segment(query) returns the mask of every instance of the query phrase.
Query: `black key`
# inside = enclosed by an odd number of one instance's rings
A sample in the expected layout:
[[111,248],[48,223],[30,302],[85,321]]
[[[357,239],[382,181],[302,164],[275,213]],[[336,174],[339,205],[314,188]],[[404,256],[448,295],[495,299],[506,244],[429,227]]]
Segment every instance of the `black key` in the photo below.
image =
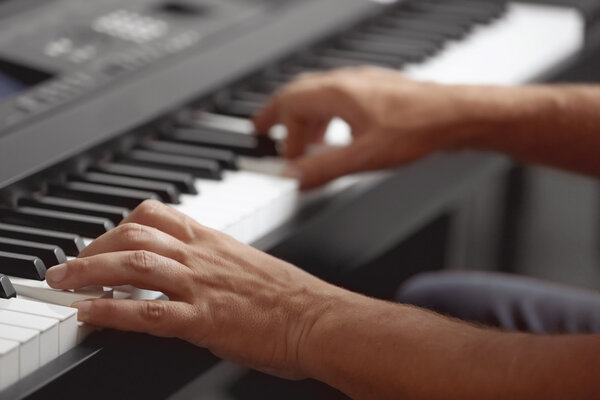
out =
[[250,119],[261,111],[264,106],[263,102],[255,102],[247,100],[230,100],[222,104],[217,106],[217,110],[221,113],[226,115]]
[[126,208],[82,201],[55,197],[46,196],[39,198],[27,198],[19,199],[19,205],[46,209],[93,216],[110,219],[113,224],[117,225],[129,214],[130,210]]
[[133,209],[146,200],[159,200],[158,196],[151,192],[121,188],[104,185],[93,184],[80,182],[68,182],[64,184],[48,184],[48,193],[53,196],[57,196],[70,198],[85,201],[105,203],[121,207]]
[[146,179],[124,177],[116,175],[92,172],[90,172],[78,177],[72,177],[70,181],[79,181],[98,184],[104,184],[112,186],[145,191],[155,193],[164,202],[174,204],[179,204],[179,200],[180,192],[174,184]]
[[184,128],[176,130],[169,139],[179,142],[205,146],[228,150],[240,155],[253,157],[274,156],[278,156],[277,145],[273,140],[265,136],[250,135],[230,132],[222,129],[207,127],[199,127],[195,128]]
[[13,225],[0,223],[0,235],[16,239],[52,244],[59,246],[67,255],[76,257],[84,249],[85,245],[82,238],[75,234],[66,233],[55,231],[32,228],[32,227]]
[[135,165],[151,167],[190,173],[199,178],[218,180],[222,180],[222,169],[217,161],[212,160],[200,159],[156,152],[145,150],[132,150],[120,161]]
[[47,267],[49,267],[65,263],[67,261],[66,256],[62,249],[55,245],[39,243],[8,238],[0,237],[0,251],[5,252],[29,255],[39,257]]
[[272,98],[269,94],[246,90],[238,90],[232,95],[233,99],[238,100],[251,102],[257,104],[262,104],[263,106]]
[[351,39],[346,39],[341,42],[341,48],[363,53],[383,55],[393,57],[410,62],[417,62],[434,53],[430,48],[411,45],[403,46],[392,41],[381,42]]
[[400,48],[407,49],[411,51],[417,49],[427,55],[430,55],[435,53],[443,48],[443,43],[429,39],[407,38],[401,36],[387,35],[373,33],[357,32],[353,32],[341,38],[340,43],[345,46],[353,46],[355,41],[357,41],[359,45],[364,42],[390,45],[394,45]]
[[419,18],[407,18],[385,17],[378,20],[378,23],[384,26],[399,29],[403,29],[409,31],[437,33],[444,36],[447,39],[459,39],[465,36],[470,30],[472,26],[471,24],[457,24],[443,23],[427,20],[427,17]]
[[9,279],[8,276],[0,274],[0,299],[6,299],[15,298],[17,295],[16,291]]
[[40,258],[33,256],[4,252],[0,252],[0,273],[3,274],[16,277],[41,281],[45,279],[46,267],[44,263]]
[[164,182],[173,183],[182,193],[193,194],[198,194],[194,184],[194,177],[192,174],[180,172],[168,171],[152,168],[134,166],[116,163],[110,163],[99,166],[90,168],[88,171],[106,173],[115,175],[154,180]]
[[450,39],[445,34],[434,31],[419,31],[410,29],[376,25],[368,25],[359,29],[358,32],[372,34],[385,35],[391,37],[397,37],[410,38],[424,40],[430,40],[442,45]]
[[389,14],[388,18],[393,19],[395,18],[399,20],[421,20],[429,22],[436,25],[453,26],[459,26],[468,30],[477,23],[474,20],[468,16],[465,15],[451,14],[434,10],[424,13],[424,12],[409,10],[403,10],[396,13]]
[[441,50],[443,44],[436,40],[429,38],[410,37],[405,37],[401,35],[396,35],[397,30],[388,30],[386,34],[382,33],[370,32],[364,29],[362,30],[354,30],[340,37],[339,41],[350,40],[360,40],[376,42],[395,43],[400,46],[424,48],[427,48],[433,51]]
[[49,210],[40,209],[28,207],[20,207],[15,209],[0,208],[0,222],[15,224],[48,229],[64,232],[75,233],[85,237],[95,238],[107,232],[115,226],[110,220],[103,218]]
[[[474,23],[488,23],[502,14],[506,6],[500,2],[497,3],[493,2],[488,3],[479,1],[465,2],[448,1],[440,2],[432,2],[420,1],[407,4],[404,8],[414,11],[442,13],[449,15],[454,15],[467,18]],[[398,13],[404,10],[399,8]]]
[[227,150],[217,149],[204,146],[199,146],[191,144],[184,144],[166,141],[150,141],[143,144],[142,147],[148,150],[160,152],[200,158],[204,159],[215,160],[222,166],[220,167],[231,170],[238,170],[237,158],[234,152]]
[[290,82],[290,78],[284,78],[265,76],[252,82],[252,89],[267,95],[271,95],[288,83]]
[[319,51],[317,57],[323,56],[325,57],[342,59],[355,60],[367,64],[382,65],[394,68],[398,68],[410,60],[398,56],[372,52],[366,52],[359,50],[354,51],[346,49],[329,49],[325,50]]

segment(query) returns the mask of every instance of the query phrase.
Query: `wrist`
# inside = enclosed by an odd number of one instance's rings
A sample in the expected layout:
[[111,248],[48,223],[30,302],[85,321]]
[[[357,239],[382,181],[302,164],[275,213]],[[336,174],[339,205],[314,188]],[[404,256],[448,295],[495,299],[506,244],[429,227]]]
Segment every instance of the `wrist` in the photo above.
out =
[[333,285],[329,285],[312,299],[310,311],[305,314],[303,320],[303,334],[299,342],[299,347],[297,363],[299,369],[304,376],[325,381],[322,371],[330,356],[323,348],[328,347],[329,341],[339,339],[337,326],[339,321],[347,319],[348,313],[356,309],[353,297],[363,297]]
[[548,86],[532,85],[519,87],[484,87],[478,86],[462,87],[461,95],[457,101],[465,111],[464,125],[460,131],[460,137],[454,148],[462,149],[506,151],[513,139],[523,141],[523,134],[550,128],[556,118],[564,107],[564,101],[559,92]]

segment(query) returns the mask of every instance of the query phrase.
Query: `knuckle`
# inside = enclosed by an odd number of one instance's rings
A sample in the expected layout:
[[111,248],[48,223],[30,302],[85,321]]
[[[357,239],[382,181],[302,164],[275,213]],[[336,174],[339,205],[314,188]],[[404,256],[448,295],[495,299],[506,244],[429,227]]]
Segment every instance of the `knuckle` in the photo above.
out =
[[211,229],[205,228],[203,234],[206,240],[213,243],[219,242],[221,240],[221,236],[220,232]]
[[154,260],[154,256],[151,252],[144,250],[138,250],[130,253],[128,260],[128,267],[133,271],[137,273],[144,274],[150,273],[152,269],[152,265]]
[[141,311],[142,316],[145,320],[153,322],[157,322],[163,319],[167,313],[167,309],[165,304],[151,301],[144,301]]
[[139,214],[143,216],[148,215],[152,215],[154,214],[164,206],[160,201],[154,200],[145,200],[144,202],[139,205],[136,209],[137,214]]
[[78,258],[80,259],[75,259],[67,262],[67,268],[69,275],[74,276],[85,276],[86,272],[89,268],[90,260],[86,258]]
[[117,301],[92,301],[88,313],[93,316],[100,317],[104,315],[110,316],[114,316],[118,311]]
[[145,227],[139,224],[135,223],[127,223],[127,224],[120,226],[118,232],[121,239],[126,243],[139,243],[143,238],[145,234]]

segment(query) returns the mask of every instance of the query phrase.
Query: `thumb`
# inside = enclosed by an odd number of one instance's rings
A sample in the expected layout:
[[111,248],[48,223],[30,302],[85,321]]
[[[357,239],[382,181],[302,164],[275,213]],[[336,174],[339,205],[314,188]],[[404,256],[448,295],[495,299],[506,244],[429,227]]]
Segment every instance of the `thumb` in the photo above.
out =
[[363,171],[375,169],[378,167],[377,156],[374,151],[374,147],[370,140],[361,140],[369,138],[360,138],[352,144],[348,146],[326,151],[316,155],[305,156],[291,163],[284,172],[284,176],[298,179],[302,189],[309,189],[317,187],[326,183],[336,178],[346,175]]

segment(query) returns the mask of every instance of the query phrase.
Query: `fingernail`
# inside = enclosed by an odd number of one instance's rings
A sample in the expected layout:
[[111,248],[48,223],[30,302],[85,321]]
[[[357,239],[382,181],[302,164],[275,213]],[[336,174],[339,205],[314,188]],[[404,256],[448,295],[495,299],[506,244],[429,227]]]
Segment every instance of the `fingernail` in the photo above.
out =
[[295,167],[290,165],[283,171],[282,176],[285,177],[298,180],[301,181],[302,179],[302,173],[299,169]]
[[50,283],[58,283],[62,281],[66,276],[67,272],[67,268],[66,264],[60,264],[62,265],[55,266],[51,268],[46,271],[46,280]]
[[78,318],[80,321],[84,321],[88,318],[90,309],[91,309],[92,303],[91,301],[83,301],[72,304],[72,307],[77,309],[78,311]]

